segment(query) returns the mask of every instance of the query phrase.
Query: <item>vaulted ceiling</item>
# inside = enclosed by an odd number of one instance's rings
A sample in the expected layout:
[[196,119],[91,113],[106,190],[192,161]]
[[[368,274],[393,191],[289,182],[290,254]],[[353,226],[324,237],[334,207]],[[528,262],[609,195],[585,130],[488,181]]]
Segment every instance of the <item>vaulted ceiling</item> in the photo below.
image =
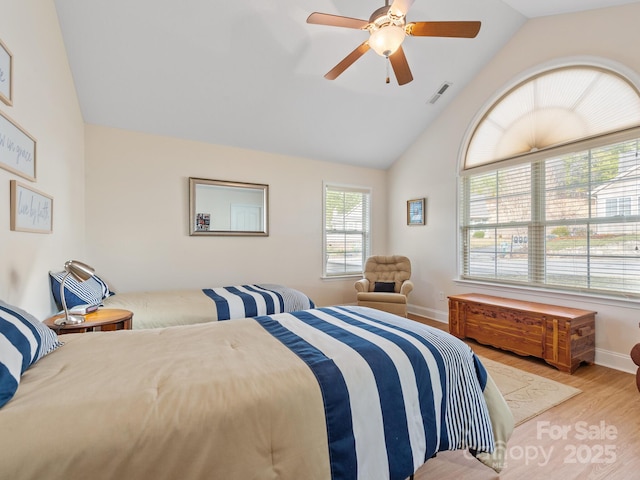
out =
[[[371,13],[383,4],[378,0],[250,0],[221,1],[203,0],[113,0],[102,2],[81,0],[55,0],[61,27],[83,115],[87,123],[301,157],[384,169],[389,167],[529,18],[635,2],[627,0],[432,0],[416,0],[408,12],[407,21],[481,20],[482,28],[475,39],[416,37],[406,37],[403,47],[415,80],[400,87],[393,78],[386,85],[387,61],[370,50],[333,82],[322,76],[367,38],[366,31],[307,24],[305,19],[314,11],[368,20]],[[452,85],[434,105],[429,101],[446,81]]]

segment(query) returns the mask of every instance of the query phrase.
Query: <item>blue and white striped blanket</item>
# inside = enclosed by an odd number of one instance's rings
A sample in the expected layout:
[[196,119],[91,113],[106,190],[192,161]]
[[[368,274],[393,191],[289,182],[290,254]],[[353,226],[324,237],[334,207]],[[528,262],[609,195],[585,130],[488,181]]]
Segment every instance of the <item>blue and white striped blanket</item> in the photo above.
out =
[[202,289],[126,292],[111,296],[103,300],[105,308],[117,308],[131,310],[134,314],[133,329],[159,328],[257,316],[308,309],[314,307],[313,301],[301,291],[281,285],[269,284],[256,285],[252,284]]
[[405,479],[440,450],[469,449],[476,452],[492,452],[495,446],[491,422],[483,393],[487,372],[468,346],[446,333],[409,320],[373,310],[359,307],[330,307],[254,319],[302,359],[315,374],[323,396],[332,479]]
[[300,291],[279,285],[254,285],[247,285],[231,286],[207,289],[203,289],[203,293],[215,302],[217,311],[217,320],[223,320],[248,317],[254,317],[260,315],[270,315],[278,313],[295,311],[314,308],[314,302]]
[[[61,480],[87,478],[94,480],[187,479],[192,480],[262,478],[318,480],[404,480],[436,452],[448,449],[495,450],[492,457],[504,452],[514,420],[489,374],[483,391],[484,370],[467,345],[446,333],[384,312],[355,306],[325,308],[178,327],[115,332],[103,335],[67,335],[64,346],[34,364],[22,378],[17,393],[1,410],[0,478]],[[495,464],[482,453],[476,458],[495,469]],[[83,449],[67,448],[81,438]],[[495,421],[506,412],[510,415],[502,424]],[[68,408],[69,398],[74,398],[74,409]]]

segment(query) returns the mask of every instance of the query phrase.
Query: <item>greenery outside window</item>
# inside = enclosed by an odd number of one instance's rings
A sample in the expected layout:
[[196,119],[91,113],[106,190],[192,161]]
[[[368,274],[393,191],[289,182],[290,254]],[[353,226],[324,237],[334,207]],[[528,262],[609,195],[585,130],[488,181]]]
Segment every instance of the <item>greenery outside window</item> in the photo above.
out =
[[[563,137],[560,144],[537,147],[526,147],[490,162],[490,141],[480,150],[470,148],[466,156],[482,150],[484,157],[466,158],[461,178],[459,212],[461,256],[461,278],[497,283],[636,298],[640,298],[640,148],[640,95],[627,83],[626,88],[635,93],[635,102],[625,104],[624,116],[636,122],[634,126],[576,139]],[[499,103],[491,108],[500,111],[503,119],[510,106]],[[525,116],[531,122],[537,112],[534,103]],[[540,121],[549,121],[549,111],[545,108]],[[500,145],[499,136],[493,135],[493,145]],[[587,94],[580,96],[580,101],[590,102]],[[601,121],[602,131],[607,131],[606,122]],[[508,142],[517,145],[513,134]],[[480,125],[475,132],[488,129]],[[598,68],[595,76],[604,74]],[[537,91],[538,98],[546,96]],[[540,75],[534,79],[541,83]]]
[[324,183],[324,193],[323,250],[323,277],[330,277],[362,275],[365,261],[370,254],[370,206],[371,188],[330,184]]

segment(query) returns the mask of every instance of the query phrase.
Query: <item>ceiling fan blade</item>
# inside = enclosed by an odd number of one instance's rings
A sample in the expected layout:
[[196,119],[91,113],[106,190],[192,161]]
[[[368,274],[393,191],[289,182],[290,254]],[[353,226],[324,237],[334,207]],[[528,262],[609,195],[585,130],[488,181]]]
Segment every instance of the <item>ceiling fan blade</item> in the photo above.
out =
[[307,17],[307,23],[340,27],[358,29],[364,29],[369,23],[368,21],[354,18],[322,13],[314,12]]
[[414,0],[394,0],[390,8],[391,13],[397,16],[405,16],[411,6],[414,2]]
[[473,38],[478,34],[481,25],[481,21],[437,21],[433,22],[429,21],[427,22],[414,22],[408,23],[405,29],[408,35],[417,36],[448,37]]
[[323,77],[330,80],[334,80],[365,53],[370,49],[367,41],[365,41],[354,50],[348,55]]
[[413,77],[410,68],[403,50],[401,45],[395,53],[388,57],[390,61],[399,85],[403,85],[408,83],[412,81]]

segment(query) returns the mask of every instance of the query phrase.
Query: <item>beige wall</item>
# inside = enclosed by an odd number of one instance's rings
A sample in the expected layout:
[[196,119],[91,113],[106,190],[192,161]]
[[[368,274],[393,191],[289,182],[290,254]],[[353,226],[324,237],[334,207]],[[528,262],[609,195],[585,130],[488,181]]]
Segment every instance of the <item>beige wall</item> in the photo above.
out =
[[[477,116],[497,94],[527,73],[535,71],[543,65],[559,65],[566,61],[580,59],[608,65],[623,65],[623,71],[637,83],[640,61],[636,46],[640,44],[640,31],[637,27],[637,20],[640,16],[640,4],[554,17],[539,18],[529,21],[464,90],[389,171],[389,244],[391,250],[409,255],[413,262],[415,289],[410,298],[413,311],[447,321],[447,301],[439,296],[475,291],[483,293],[598,310],[597,320],[596,361],[602,364],[632,370],[628,354],[633,345],[640,340],[638,325],[639,304],[611,300],[600,300],[568,295],[542,294],[524,290],[488,287],[475,284],[456,282],[458,261],[456,208],[457,174],[462,145],[470,128]],[[423,196],[428,197],[427,227],[406,227],[405,222],[405,200]]]
[[[569,58],[596,57],[621,64],[630,72],[640,72],[640,59],[635,48],[640,42],[636,21],[640,16],[639,4],[529,21],[388,172],[371,170],[103,128],[83,124],[53,4],[51,0],[0,0],[0,37],[14,53],[14,106],[0,105],[0,109],[28,130],[38,141],[37,180],[32,186],[54,197],[54,230],[51,235],[9,231],[9,180],[20,178],[0,168],[0,297],[43,317],[53,312],[46,271],[60,269],[65,259],[76,258],[89,262],[119,291],[206,286],[246,282],[281,282],[304,290],[320,305],[355,301],[352,280],[321,280],[321,234],[322,180],[374,187],[373,253],[402,253],[412,257],[415,289],[410,298],[413,310],[446,321],[448,305],[438,295],[475,291],[597,309],[597,362],[629,369],[628,351],[640,338],[637,305],[611,300],[591,300],[568,295],[536,294],[521,290],[495,289],[456,282],[456,172],[462,143],[476,115],[500,91],[527,72]],[[189,237],[187,231],[187,180],[189,176],[256,182],[270,184],[270,236],[266,238],[218,237]],[[406,227],[406,199],[428,196],[426,227]]]
[[[61,270],[65,260],[84,256],[85,209],[84,204],[84,127],[53,2],[48,0],[0,0],[0,37],[13,54],[13,107],[0,102],[0,110],[26,129],[37,140],[37,182],[31,182],[0,168],[0,298],[23,308],[42,319],[54,310],[48,283],[48,270]],[[53,197],[53,234],[44,234],[15,232],[9,230],[9,180],[18,180]]]
[[[86,131],[87,259],[117,291],[212,287],[242,283],[281,283],[304,291],[319,305],[355,302],[354,280],[322,280],[322,185],[325,181],[373,187],[373,247],[376,252],[386,253],[386,172],[189,141],[88,125]],[[188,235],[188,177],[269,184],[269,237],[193,237]]]

